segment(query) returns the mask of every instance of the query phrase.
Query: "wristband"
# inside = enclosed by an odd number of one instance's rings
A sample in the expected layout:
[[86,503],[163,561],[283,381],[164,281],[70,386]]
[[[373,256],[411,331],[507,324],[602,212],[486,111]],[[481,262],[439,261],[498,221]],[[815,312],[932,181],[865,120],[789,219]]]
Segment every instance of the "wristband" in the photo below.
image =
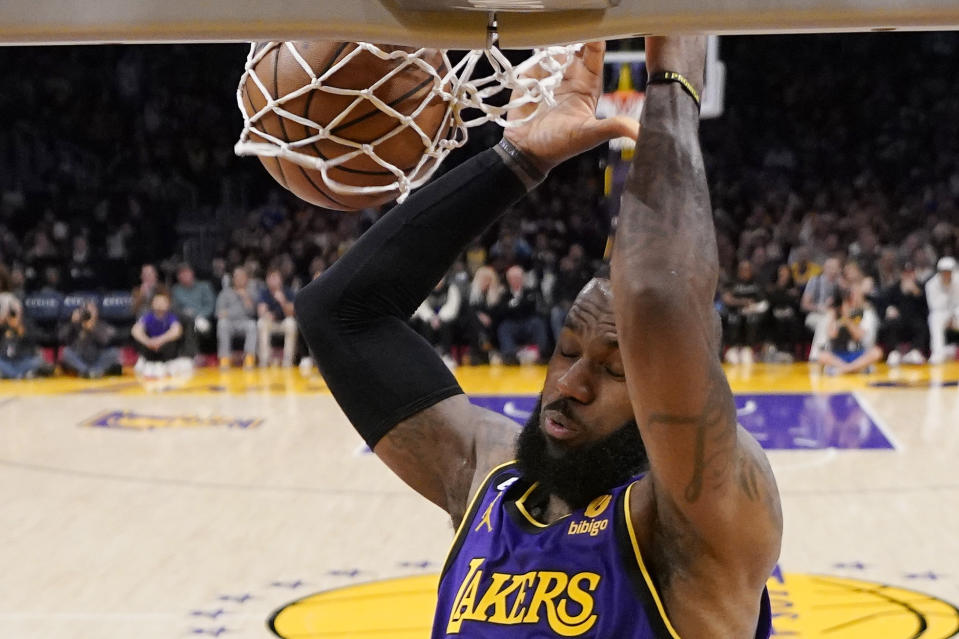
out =
[[545,180],[547,174],[540,170],[527,156],[504,137],[493,149],[520,180],[529,192]]
[[701,110],[701,98],[699,94],[688,79],[679,73],[673,72],[658,72],[650,76],[647,85],[676,83],[680,85],[687,94],[693,99],[696,104],[697,108]]

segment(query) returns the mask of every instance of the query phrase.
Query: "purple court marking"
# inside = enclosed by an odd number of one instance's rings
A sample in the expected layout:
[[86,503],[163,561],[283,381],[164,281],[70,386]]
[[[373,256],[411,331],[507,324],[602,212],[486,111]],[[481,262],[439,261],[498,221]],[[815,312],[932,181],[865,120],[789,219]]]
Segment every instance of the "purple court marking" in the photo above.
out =
[[271,587],[278,588],[282,588],[294,590],[306,585],[306,583],[298,579],[290,582],[276,581],[271,583]]
[[259,426],[265,421],[260,418],[239,418],[215,416],[204,417],[197,415],[154,415],[129,411],[118,410],[105,412],[80,424],[80,426],[106,428],[113,428],[135,430],[148,430],[161,428],[227,427],[245,429]]
[[221,608],[219,608],[213,611],[208,612],[201,610],[194,610],[190,612],[191,616],[208,618],[215,621],[219,617],[227,612]]
[[197,628],[192,628],[190,633],[197,635],[207,635],[215,637],[219,637],[220,635],[228,633],[230,631],[225,627],[217,627],[209,629]]
[[[831,448],[844,449],[894,449],[893,445],[880,429],[854,395],[849,393],[825,394],[800,394],[740,394],[735,399],[739,421],[767,450],[814,450]],[[474,404],[503,414],[523,425],[536,404],[536,396],[474,396],[470,398]]]

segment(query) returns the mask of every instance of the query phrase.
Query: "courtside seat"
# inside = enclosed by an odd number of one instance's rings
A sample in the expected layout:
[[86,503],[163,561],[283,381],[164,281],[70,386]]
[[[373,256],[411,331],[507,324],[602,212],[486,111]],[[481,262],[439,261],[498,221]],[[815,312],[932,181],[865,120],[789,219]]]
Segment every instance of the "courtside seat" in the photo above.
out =
[[61,293],[54,291],[40,291],[26,296],[23,302],[24,314],[36,325],[40,332],[39,341],[41,346],[53,347],[58,345],[57,334],[57,328],[59,321],[64,297]]
[[129,342],[130,331],[136,319],[133,309],[133,297],[129,291],[121,290],[104,293],[100,301],[100,318],[117,329],[115,344],[124,345]]

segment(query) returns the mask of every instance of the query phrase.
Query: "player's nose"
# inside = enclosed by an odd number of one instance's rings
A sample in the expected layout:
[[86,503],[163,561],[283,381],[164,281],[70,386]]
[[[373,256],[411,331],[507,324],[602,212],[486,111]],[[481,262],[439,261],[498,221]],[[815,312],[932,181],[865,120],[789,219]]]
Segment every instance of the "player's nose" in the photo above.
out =
[[587,404],[591,402],[594,396],[591,374],[588,364],[584,359],[579,359],[563,373],[557,381],[557,385],[558,389],[563,396],[571,398],[582,404]]

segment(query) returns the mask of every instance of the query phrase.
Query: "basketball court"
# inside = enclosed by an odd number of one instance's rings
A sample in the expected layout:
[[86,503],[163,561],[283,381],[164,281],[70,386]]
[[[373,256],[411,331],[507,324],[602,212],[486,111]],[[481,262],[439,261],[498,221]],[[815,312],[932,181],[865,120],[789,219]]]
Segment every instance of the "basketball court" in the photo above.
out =
[[[0,383],[0,501],[3,505],[0,594],[0,636],[19,639],[98,639],[208,637],[265,638],[278,635],[291,639],[330,637],[426,637],[431,619],[437,574],[453,534],[446,516],[395,479],[355,435],[318,376],[304,378],[296,370],[219,371],[207,369],[190,379],[147,387],[130,377],[94,381],[60,379]],[[780,568],[770,582],[777,636],[906,639],[944,639],[959,633],[959,562],[954,532],[959,528],[959,481],[954,470],[959,450],[959,366],[888,369],[863,377],[823,377],[801,365],[728,368],[741,420],[767,448],[782,492],[786,525]],[[543,368],[461,368],[457,376],[475,401],[522,421],[542,383]]]
[[[69,378],[0,383],[0,637],[5,639],[348,638],[421,638],[429,635],[437,576],[454,533],[446,515],[400,483],[365,447],[350,427],[321,379],[291,370],[203,371],[188,379],[142,382],[130,376],[93,381]],[[783,498],[785,533],[779,565],[769,582],[776,637],[855,639],[942,639],[959,636],[959,473],[959,362],[943,366],[894,369],[849,378],[826,377],[804,365],[727,367],[741,422],[768,451]],[[959,5],[951,0],[853,0],[838,8],[807,0],[768,3],[728,0],[718,10],[690,0],[645,3],[638,0],[349,0],[345,2],[239,0],[224,2],[102,0],[79,9],[73,0],[35,0],[0,4],[0,43],[11,44],[329,39],[468,49],[489,47],[494,30],[503,49],[680,31],[723,34],[959,28]],[[543,383],[543,368],[460,368],[458,378],[474,401],[523,423]],[[277,106],[266,88],[254,81],[247,89],[261,91],[262,103],[242,105],[247,130],[255,114]],[[626,85],[614,109],[627,110],[634,98]],[[326,132],[337,120],[319,125],[300,115],[297,123]],[[318,79],[311,70],[299,82],[303,87]],[[256,71],[255,48],[245,70]],[[642,59],[627,55],[618,62],[629,65]]]

